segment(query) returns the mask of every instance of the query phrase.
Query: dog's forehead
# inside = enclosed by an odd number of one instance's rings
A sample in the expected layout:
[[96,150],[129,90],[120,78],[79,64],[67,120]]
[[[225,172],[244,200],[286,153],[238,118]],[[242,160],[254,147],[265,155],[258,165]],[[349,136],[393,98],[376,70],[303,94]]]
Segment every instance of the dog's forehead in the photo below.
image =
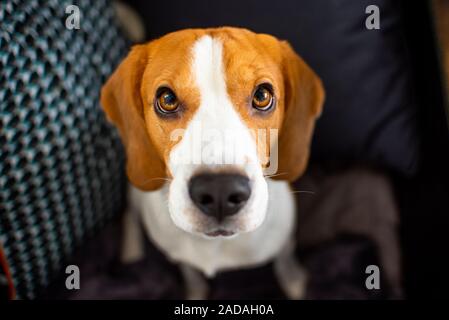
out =
[[[257,34],[244,30],[232,30],[232,32],[225,32],[212,36],[223,44],[223,61],[228,78],[243,82],[250,81],[255,78],[267,76],[272,77],[280,72],[281,60],[281,53],[278,39],[271,36],[263,34]],[[271,79],[273,82],[277,79]]]
[[192,63],[196,57],[195,54],[210,55],[215,53],[203,44],[205,38],[211,38],[215,43],[219,43],[222,48],[221,56],[223,67],[223,72],[227,75],[227,79],[237,80],[228,85],[241,84],[253,81],[253,79],[275,74],[279,72],[280,60],[280,54],[279,41],[274,37],[263,34],[257,34],[244,29],[232,28],[218,28],[214,29],[189,29],[171,33],[151,43],[152,50],[150,52],[147,74],[155,84],[163,82],[174,82],[178,81],[177,85],[193,85]]

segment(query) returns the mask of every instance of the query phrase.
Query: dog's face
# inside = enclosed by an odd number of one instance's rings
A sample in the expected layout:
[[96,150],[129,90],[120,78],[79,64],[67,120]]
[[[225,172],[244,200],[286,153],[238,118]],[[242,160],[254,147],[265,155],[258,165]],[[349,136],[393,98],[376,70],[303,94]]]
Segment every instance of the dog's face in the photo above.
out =
[[256,34],[244,29],[221,28],[186,30],[169,34],[148,44],[135,46],[102,89],[101,101],[108,118],[118,127],[127,152],[127,173],[131,183],[143,190],[157,190],[165,185],[168,189],[168,207],[173,222],[185,231],[200,234],[207,237],[230,236],[255,229],[264,221],[268,198],[264,169],[275,166],[278,172],[272,178],[292,181],[301,175],[307,163],[311,136],[315,120],[320,113],[324,95],[320,80],[301,58],[297,56],[288,44],[268,35]]

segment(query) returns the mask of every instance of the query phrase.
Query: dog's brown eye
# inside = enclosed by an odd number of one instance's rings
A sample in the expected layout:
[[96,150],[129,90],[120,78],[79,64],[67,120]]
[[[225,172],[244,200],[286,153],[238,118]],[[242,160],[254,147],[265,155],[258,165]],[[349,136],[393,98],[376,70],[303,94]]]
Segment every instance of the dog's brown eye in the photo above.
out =
[[253,96],[252,103],[253,107],[259,110],[265,111],[269,109],[270,109],[273,104],[273,100],[274,100],[271,87],[267,84],[263,84],[258,87],[255,91]]
[[179,102],[176,96],[173,91],[168,88],[161,88],[157,94],[156,104],[160,112],[167,113],[169,113],[176,112],[178,108],[179,104]]

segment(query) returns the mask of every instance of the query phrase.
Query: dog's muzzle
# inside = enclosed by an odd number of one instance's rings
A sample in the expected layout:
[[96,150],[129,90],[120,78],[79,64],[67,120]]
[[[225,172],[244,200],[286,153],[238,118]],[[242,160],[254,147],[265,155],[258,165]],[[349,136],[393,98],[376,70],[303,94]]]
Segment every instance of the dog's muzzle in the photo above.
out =
[[219,224],[228,217],[238,213],[244,206],[250,197],[251,191],[250,180],[246,176],[238,174],[208,173],[193,176],[190,180],[188,188],[190,197],[197,208],[206,215],[214,218]]

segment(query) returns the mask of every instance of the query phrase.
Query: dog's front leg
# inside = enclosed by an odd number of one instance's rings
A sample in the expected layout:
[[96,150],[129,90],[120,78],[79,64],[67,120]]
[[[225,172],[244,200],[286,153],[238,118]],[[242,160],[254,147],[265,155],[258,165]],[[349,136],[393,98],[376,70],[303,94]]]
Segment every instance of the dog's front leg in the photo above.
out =
[[274,261],[274,271],[282,289],[289,299],[295,299],[293,300],[303,299],[305,295],[307,280],[307,275],[306,271],[299,263],[295,257],[294,250],[295,247],[293,238],[286,247]]
[[183,264],[181,266],[181,270],[184,279],[186,292],[186,300],[203,300],[207,298],[208,290],[208,285],[206,280],[203,274],[197,270],[187,265]]
[[135,262],[141,260],[144,256],[144,246],[143,242],[144,240],[141,228],[139,224],[139,218],[136,213],[132,208],[128,208],[123,217],[123,236],[121,252],[121,262],[126,264]]

